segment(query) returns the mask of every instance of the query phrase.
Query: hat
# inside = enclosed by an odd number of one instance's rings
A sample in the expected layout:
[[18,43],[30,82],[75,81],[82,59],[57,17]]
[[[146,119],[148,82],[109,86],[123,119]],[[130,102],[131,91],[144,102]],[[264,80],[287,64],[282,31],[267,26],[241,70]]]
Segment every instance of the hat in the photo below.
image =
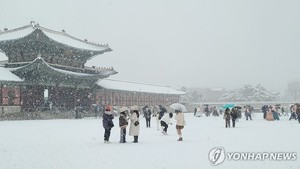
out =
[[139,110],[139,107],[136,105],[132,106],[131,105],[131,110]]
[[128,107],[121,107],[120,110],[120,112],[126,112],[124,111],[129,110]]
[[105,111],[111,111],[112,109],[113,108],[109,105],[108,104],[105,108]]

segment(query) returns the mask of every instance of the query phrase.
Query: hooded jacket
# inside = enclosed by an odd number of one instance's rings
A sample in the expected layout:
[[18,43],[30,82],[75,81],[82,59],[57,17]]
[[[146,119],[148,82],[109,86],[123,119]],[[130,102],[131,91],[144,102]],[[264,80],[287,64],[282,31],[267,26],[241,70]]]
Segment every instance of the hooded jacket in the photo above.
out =
[[103,118],[103,126],[105,129],[109,129],[112,128],[110,124],[113,124],[113,121],[112,121],[114,118],[113,113],[110,111],[105,111],[102,118]]

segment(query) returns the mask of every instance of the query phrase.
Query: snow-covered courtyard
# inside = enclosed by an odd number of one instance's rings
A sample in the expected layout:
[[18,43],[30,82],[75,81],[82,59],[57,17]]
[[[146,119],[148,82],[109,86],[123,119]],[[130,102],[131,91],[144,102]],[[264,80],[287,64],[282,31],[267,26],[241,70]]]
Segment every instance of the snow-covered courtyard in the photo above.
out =
[[163,135],[161,132],[156,130],[156,122],[154,118],[151,119],[151,128],[145,128],[145,119],[141,119],[141,128],[138,144],[131,143],[134,138],[127,136],[127,143],[123,144],[119,144],[119,137],[118,118],[114,119],[115,127],[112,129],[111,144],[104,144],[103,137],[104,131],[102,125],[102,119],[89,118],[77,120],[73,119],[63,120],[0,121],[0,169],[7,169],[106,169],[174,169],[237,168],[247,169],[248,168],[266,168],[279,169],[300,168],[300,163],[299,158],[293,161],[273,161],[269,160],[257,161],[237,161],[225,159],[223,163],[217,166],[211,165],[208,156],[209,151],[215,147],[223,146],[226,152],[296,152],[299,157],[300,153],[300,139],[299,134],[300,124],[295,121],[289,121],[287,117],[281,117],[281,121],[266,121],[262,119],[262,113],[253,114],[253,121],[246,121],[244,117],[236,124],[236,128],[225,128],[222,117],[194,117],[192,113],[186,114],[186,125],[183,131],[183,142],[179,142],[174,125],[171,125],[167,135]]

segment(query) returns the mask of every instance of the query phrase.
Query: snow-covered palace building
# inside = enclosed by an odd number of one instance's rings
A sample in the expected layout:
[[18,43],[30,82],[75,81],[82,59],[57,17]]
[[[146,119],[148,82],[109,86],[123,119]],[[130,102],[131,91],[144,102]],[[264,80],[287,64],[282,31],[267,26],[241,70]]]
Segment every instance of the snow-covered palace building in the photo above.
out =
[[88,107],[93,104],[108,104],[116,106],[147,105],[166,105],[179,101],[179,96],[186,93],[175,90],[169,87],[122,81],[105,79],[117,73],[113,68],[86,67],[85,64],[88,60],[98,55],[113,50],[107,45],[103,45],[79,39],[68,34],[64,31],[55,31],[41,26],[32,21],[30,24],[22,27],[10,30],[6,29],[0,32],[0,57],[8,59],[0,62],[0,98],[1,112],[17,112],[23,110],[30,110],[50,104],[56,107],[72,109],[76,106],[83,106]]

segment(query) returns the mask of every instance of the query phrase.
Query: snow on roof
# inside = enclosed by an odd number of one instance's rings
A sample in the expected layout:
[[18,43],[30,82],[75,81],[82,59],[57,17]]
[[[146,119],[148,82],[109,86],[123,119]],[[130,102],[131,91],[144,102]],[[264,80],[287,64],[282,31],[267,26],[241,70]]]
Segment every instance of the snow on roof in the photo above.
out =
[[27,67],[31,66],[31,65],[36,63],[37,62],[41,60],[41,63],[45,64],[48,68],[61,73],[66,74],[77,76],[84,77],[89,77],[98,76],[94,74],[81,73],[75,72],[64,70],[57,68],[55,68],[50,65],[46,62],[45,62],[43,58],[39,57],[37,57],[37,58],[33,60],[33,61],[26,65],[19,67],[14,68],[10,68],[9,70],[14,71]]
[[32,22],[31,24],[18,28],[10,30],[2,31],[0,33],[0,41],[11,40],[22,38],[32,33],[34,30],[39,29],[43,31],[49,38],[53,40],[64,44],[70,46],[81,49],[91,50],[94,51],[98,51],[111,50],[108,45],[102,45],[79,39],[72,36],[64,32],[56,31],[46,28],[39,26],[39,25]]
[[187,93],[180,91],[179,91],[172,88],[168,86],[163,86],[147,84],[132,82],[116,80],[108,79],[102,79],[104,80],[99,80],[97,83],[97,85],[102,87],[106,89],[117,90],[127,91],[142,92],[149,93],[166,94],[183,95]]
[[46,35],[47,36],[53,40],[64,44],[70,46],[82,49],[86,49],[95,51],[104,50],[108,50],[110,46],[106,45],[102,45],[78,39],[64,32],[60,32],[51,30],[43,27],[40,27],[40,28]]
[[0,52],[0,61],[4,61],[9,59],[8,58],[4,53]]
[[0,67],[0,81],[13,81],[20,82],[23,80],[21,79],[17,76],[12,73],[7,69],[2,67]]
[[29,25],[19,28],[11,30],[1,31],[0,34],[0,41],[10,40],[17,39],[24,37],[28,35],[34,31],[34,28],[30,25]]

